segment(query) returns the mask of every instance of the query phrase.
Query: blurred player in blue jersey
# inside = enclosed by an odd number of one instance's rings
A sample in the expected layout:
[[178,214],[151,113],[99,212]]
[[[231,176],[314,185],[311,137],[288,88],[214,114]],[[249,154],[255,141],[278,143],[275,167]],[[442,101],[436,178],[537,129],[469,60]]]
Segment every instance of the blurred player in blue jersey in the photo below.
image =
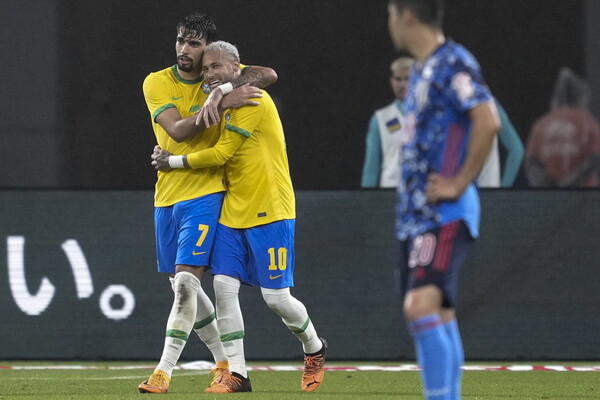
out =
[[422,369],[422,379],[425,399],[460,399],[461,367],[464,358],[462,344],[456,319],[455,306],[459,270],[473,241],[478,235],[480,203],[474,182],[481,170],[500,126],[495,102],[484,81],[477,61],[465,48],[445,38],[442,28],[443,5],[440,0],[390,0],[388,6],[388,28],[396,49],[408,51],[416,60],[409,78],[409,88],[405,103],[405,110],[410,138],[405,147],[396,208],[396,240],[407,242],[406,251],[400,257],[403,274],[404,313],[415,344],[417,359]]

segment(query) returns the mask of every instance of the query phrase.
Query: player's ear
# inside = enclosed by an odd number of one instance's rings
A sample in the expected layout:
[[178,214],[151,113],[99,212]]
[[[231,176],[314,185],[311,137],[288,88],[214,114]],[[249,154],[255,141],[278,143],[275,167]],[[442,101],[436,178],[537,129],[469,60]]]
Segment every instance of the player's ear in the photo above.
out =
[[406,8],[401,12],[400,13],[400,17],[405,25],[407,26],[411,26],[415,24],[418,20],[417,16],[415,14],[411,9],[407,8]]

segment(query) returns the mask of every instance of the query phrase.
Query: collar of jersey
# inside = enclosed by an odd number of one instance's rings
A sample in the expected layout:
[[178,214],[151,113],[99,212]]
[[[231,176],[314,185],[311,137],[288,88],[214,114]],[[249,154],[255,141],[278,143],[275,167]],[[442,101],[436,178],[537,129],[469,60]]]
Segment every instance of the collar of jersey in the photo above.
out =
[[203,81],[203,77],[202,75],[198,78],[194,80],[187,80],[181,77],[178,71],[177,66],[178,65],[173,65],[172,67],[172,71],[177,80],[185,84],[196,84]]

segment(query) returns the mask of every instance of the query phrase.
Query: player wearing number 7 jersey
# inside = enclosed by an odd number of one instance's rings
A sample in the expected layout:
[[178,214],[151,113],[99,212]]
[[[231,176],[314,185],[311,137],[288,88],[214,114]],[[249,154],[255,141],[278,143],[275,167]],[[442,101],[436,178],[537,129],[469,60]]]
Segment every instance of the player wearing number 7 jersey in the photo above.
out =
[[[185,155],[173,155],[158,148],[155,149],[153,165],[160,170],[175,168],[209,168],[225,164],[227,189],[216,235],[213,259],[214,286],[219,330],[228,357],[231,374],[223,377],[220,383],[208,389],[209,392],[242,392],[251,390],[246,368],[243,348],[244,326],[238,297],[241,283],[260,287],[264,299],[269,307],[280,316],[285,324],[302,343],[305,356],[305,365],[301,390],[314,391],[323,380],[326,343],[317,334],[304,305],[289,293],[293,285],[294,259],[295,200],[290,176],[283,129],[274,101],[263,91],[263,96],[257,100],[260,104],[254,107],[244,107],[226,112],[220,123],[221,136],[214,147]],[[206,46],[203,58],[203,74],[213,89],[239,77],[239,55],[236,47],[228,43],[219,41]]]
[[[201,280],[205,270],[209,268],[216,228],[226,187],[223,182],[224,168],[216,167],[210,169],[158,173],[155,194],[155,228],[158,270],[170,275],[174,294],[172,307],[167,320],[163,350],[160,361],[149,378],[137,386],[141,393],[168,393],[173,371],[192,331],[196,332],[212,352],[216,365],[213,382],[229,374],[227,357],[220,339],[214,306],[202,287]],[[276,73],[269,68],[261,67],[245,68],[244,76],[231,85],[240,86],[224,97],[211,102],[222,90],[216,90],[209,96],[210,91],[202,76],[202,55],[206,45],[216,37],[216,28],[212,20],[206,15],[195,13],[183,18],[177,25],[176,48],[177,64],[148,75],[144,81],[143,90],[157,143],[163,148],[175,153],[192,152],[212,146],[218,141],[220,132],[207,123],[196,125],[197,111],[211,109],[210,104],[216,104],[224,109],[251,104],[250,98],[260,96],[260,89],[242,85],[249,82],[258,86],[268,86],[276,81]]]

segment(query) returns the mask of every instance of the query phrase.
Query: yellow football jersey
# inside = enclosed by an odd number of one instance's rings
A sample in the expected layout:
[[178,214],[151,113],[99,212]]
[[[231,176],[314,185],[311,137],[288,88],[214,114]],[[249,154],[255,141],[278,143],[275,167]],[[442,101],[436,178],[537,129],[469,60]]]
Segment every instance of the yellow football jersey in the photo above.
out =
[[228,190],[224,201],[220,219],[220,223],[233,228],[248,228],[281,220],[295,218],[295,198],[290,175],[283,128],[276,106],[268,93],[263,91],[263,97],[255,100],[259,102],[259,106],[247,106],[229,111],[225,113],[225,123],[221,137],[215,147],[188,155],[187,160],[191,168],[203,168],[226,163],[225,171]]
[[[163,149],[175,155],[181,155],[191,153],[214,146],[218,141],[220,131],[218,127],[212,126],[192,138],[180,143],[173,140],[160,124],[156,123],[155,119],[163,111],[172,107],[176,107],[183,118],[194,115],[200,108],[207,98],[210,91],[207,85],[200,79],[192,81],[183,79],[177,72],[177,67],[173,66],[148,75],[143,84],[144,95],[152,120],[152,124],[158,145]],[[166,172],[159,171],[155,189],[155,198],[154,205],[158,207],[169,206],[175,203],[226,190],[223,180],[223,167],[212,167],[203,169],[191,170],[176,169]]]

